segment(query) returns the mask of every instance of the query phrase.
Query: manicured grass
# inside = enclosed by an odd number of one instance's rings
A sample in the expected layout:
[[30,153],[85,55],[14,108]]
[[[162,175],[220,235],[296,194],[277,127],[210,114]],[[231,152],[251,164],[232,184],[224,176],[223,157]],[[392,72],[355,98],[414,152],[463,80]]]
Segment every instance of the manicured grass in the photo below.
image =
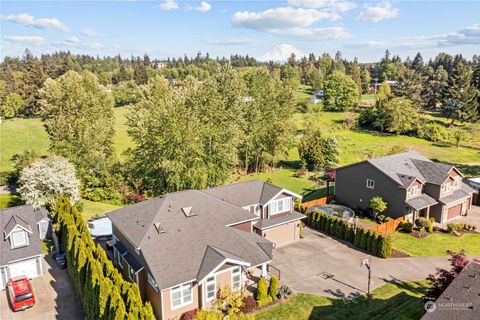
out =
[[[304,196],[302,200],[304,202],[306,202],[314,200],[328,196],[327,195],[327,189],[325,186],[324,188],[318,189]],[[330,186],[329,189],[328,195],[333,195],[334,193],[334,186]]]
[[[10,171],[13,169],[11,161],[12,156],[25,150],[30,149],[35,151],[41,155],[48,155],[49,139],[41,120],[38,118],[33,119],[24,119],[2,120],[0,127],[0,172]],[[113,109],[116,121],[115,126],[115,130],[114,145],[117,155],[121,157],[122,153],[133,144],[127,133],[126,119],[125,116],[128,111],[127,107]]]
[[88,220],[96,216],[102,216],[107,212],[120,208],[120,206],[109,204],[107,203],[95,202],[83,199],[80,201],[83,206],[83,213],[82,213],[85,220]]
[[377,225],[377,221],[376,223],[374,220],[364,217],[359,217],[359,221],[360,221],[369,225]]
[[318,296],[309,294],[299,293],[286,302],[266,309],[255,314],[255,319],[259,320],[276,319],[293,319],[297,320],[306,319],[310,320],[319,319],[339,319],[372,320],[376,319],[380,320],[387,319],[420,319],[425,312],[422,298],[428,288],[428,284],[425,280],[416,282],[402,282],[386,284],[374,290],[370,300],[363,296],[353,300],[332,298],[323,296]]
[[4,194],[0,194],[0,209],[7,208],[15,206],[22,205],[23,203],[22,199],[19,196],[15,195]]
[[411,256],[443,256],[448,254],[446,250],[450,250],[457,252],[464,248],[467,255],[480,255],[480,234],[465,234],[459,237],[453,236],[449,234],[433,234],[421,239],[416,238],[408,234],[400,232],[396,232],[392,234],[393,244],[393,248],[409,254]]
[[260,180],[265,181],[269,181],[273,184],[283,188],[285,188],[299,194],[309,191],[315,188],[316,185],[315,182],[302,178],[295,177],[296,170],[288,168],[283,168],[281,169],[276,169],[269,172],[248,175],[241,178],[240,181]]

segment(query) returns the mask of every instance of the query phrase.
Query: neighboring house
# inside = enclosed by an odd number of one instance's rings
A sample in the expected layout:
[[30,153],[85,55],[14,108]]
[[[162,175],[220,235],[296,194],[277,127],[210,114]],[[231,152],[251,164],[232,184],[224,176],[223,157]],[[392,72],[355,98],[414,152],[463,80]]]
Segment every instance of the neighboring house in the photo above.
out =
[[471,206],[473,189],[462,182],[463,175],[457,168],[452,165],[433,162],[419,154],[415,152],[407,152],[373,159],[335,169],[335,200],[354,208],[367,209],[369,201],[373,196],[381,196],[388,204],[386,214],[394,218],[403,217],[412,222],[419,217],[434,217],[436,222],[443,223],[458,216],[465,215]]
[[320,89],[316,91],[315,92],[311,97],[311,101],[313,104],[317,104],[323,102],[324,98],[324,91]]
[[480,320],[480,263],[470,262],[455,278],[444,291],[431,307],[420,320],[450,320],[454,319],[469,320]]
[[480,177],[478,178],[470,178],[465,180],[466,183],[473,189],[474,189],[472,204],[480,206]]
[[102,218],[91,220],[87,222],[87,226],[91,236],[94,237],[111,237],[112,235],[112,223],[110,219],[106,217]]
[[[203,190],[189,190],[168,194],[107,213],[113,224],[114,263],[121,271],[125,278],[137,283],[143,298],[151,302],[156,315],[160,320],[179,318],[184,312],[198,308],[208,308],[214,302],[218,290],[226,286],[238,291],[245,286],[247,278],[246,271],[255,269],[264,276],[267,272],[267,267],[272,259],[275,245],[269,238],[284,243],[299,237],[297,224],[305,216],[293,211],[293,197],[299,197],[290,192],[259,181],[252,181]],[[287,232],[288,236],[280,235]]]
[[2,238],[0,248],[0,289],[3,289],[10,278],[22,275],[26,275],[31,278],[39,276],[43,274],[42,263],[42,255],[41,240],[51,235],[51,225],[48,213],[45,209],[38,210],[34,210],[30,204],[21,206],[0,210],[0,227],[2,231]]

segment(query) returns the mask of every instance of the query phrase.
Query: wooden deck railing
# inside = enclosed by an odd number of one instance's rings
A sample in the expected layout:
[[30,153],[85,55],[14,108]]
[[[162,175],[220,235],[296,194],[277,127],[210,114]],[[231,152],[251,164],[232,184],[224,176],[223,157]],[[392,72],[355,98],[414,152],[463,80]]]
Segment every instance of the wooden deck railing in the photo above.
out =
[[402,217],[396,219],[388,221],[378,225],[373,226],[369,229],[376,233],[384,235],[388,235],[396,231],[400,224],[405,219]]
[[278,279],[279,281],[281,278],[281,271],[277,268],[271,265],[268,265],[268,271],[271,275],[275,275]]

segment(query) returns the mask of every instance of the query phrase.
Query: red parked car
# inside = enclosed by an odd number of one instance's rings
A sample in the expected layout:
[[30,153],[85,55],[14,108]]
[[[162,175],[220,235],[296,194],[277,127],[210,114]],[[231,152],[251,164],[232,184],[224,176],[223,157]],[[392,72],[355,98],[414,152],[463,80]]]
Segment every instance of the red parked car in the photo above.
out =
[[9,297],[12,307],[14,311],[18,311],[26,309],[32,307],[35,303],[35,298],[32,287],[31,283],[27,276],[18,276],[9,280],[8,285],[8,291]]

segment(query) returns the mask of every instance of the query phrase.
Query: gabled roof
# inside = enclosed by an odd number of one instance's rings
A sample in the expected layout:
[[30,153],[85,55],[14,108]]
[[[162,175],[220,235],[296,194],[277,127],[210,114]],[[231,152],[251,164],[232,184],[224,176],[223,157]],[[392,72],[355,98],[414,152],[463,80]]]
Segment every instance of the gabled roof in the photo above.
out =
[[[107,213],[113,224],[131,243],[135,248],[141,248],[141,253],[160,289],[164,289],[192,280],[205,273],[208,267],[219,260],[216,255],[230,258],[235,257],[252,265],[260,264],[271,260],[271,256],[263,249],[268,243],[273,249],[273,243],[255,234],[251,236],[239,235],[247,232],[226,226],[257,218],[253,214],[226,201],[221,200],[204,192],[195,190],[188,190],[169,194],[126,207]],[[196,215],[187,217],[182,209],[190,206]],[[160,222],[166,232],[159,233],[154,225]],[[262,247],[257,243],[263,243]]]
[[416,152],[412,151],[367,160],[367,162],[374,166],[395,181],[401,186],[408,188],[415,178],[424,183],[430,183],[439,185],[443,184],[448,177],[450,170],[455,167],[452,165],[434,162]]
[[406,204],[413,208],[417,210],[421,210],[425,208],[429,207],[438,203],[435,199],[426,194],[422,194],[422,195],[416,197],[405,201]]
[[252,180],[243,182],[235,183],[228,185],[205,189],[201,191],[240,207],[257,204],[265,205],[277,195],[283,191],[299,198],[300,196],[281,188],[259,180]]
[[251,264],[243,260],[244,259],[236,255],[221,249],[217,248],[213,246],[207,246],[205,253],[196,278],[200,281],[208,275],[215,269],[227,262],[232,262],[241,263],[248,266]]
[[[38,230],[37,223],[43,219],[48,217],[48,211],[44,209],[36,210],[30,205],[19,206],[0,210],[0,230],[2,230],[2,239],[0,239],[0,266],[7,265],[10,261],[14,261],[42,254],[40,236]],[[5,237],[17,226],[29,231],[29,245],[20,248],[12,249],[11,248],[10,240]]]

